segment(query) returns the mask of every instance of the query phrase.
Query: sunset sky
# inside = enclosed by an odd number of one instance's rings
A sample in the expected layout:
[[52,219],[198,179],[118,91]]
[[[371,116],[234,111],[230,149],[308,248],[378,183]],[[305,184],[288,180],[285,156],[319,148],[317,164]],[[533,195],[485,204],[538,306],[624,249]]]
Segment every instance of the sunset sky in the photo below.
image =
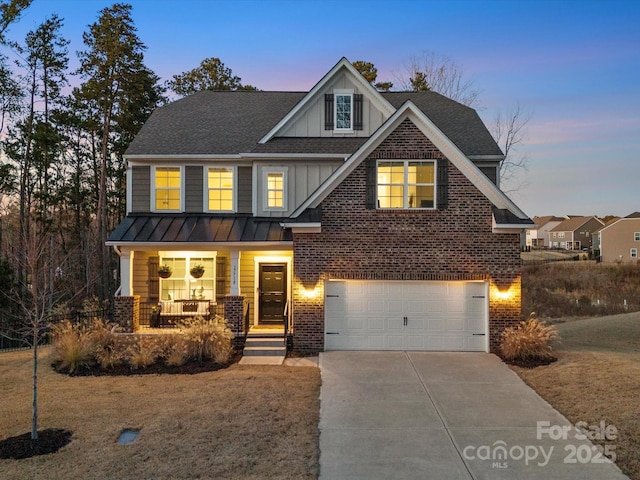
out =
[[[531,114],[525,144],[515,153],[528,156],[526,185],[510,196],[529,215],[627,215],[640,209],[640,1],[606,0],[531,1],[409,0],[380,1],[188,0],[132,0],[134,22],[141,40],[146,45],[145,64],[164,79],[196,67],[206,57],[218,57],[244,82],[265,90],[309,90],[342,57],[373,62],[378,69],[378,79],[395,81],[410,57],[431,51],[451,58],[462,67],[481,94],[476,107],[487,125],[492,125],[496,112],[517,105]],[[63,34],[70,42],[71,68],[77,67],[76,51],[85,49],[81,39],[88,25],[96,21],[102,8],[113,5],[105,0],[35,0],[19,22],[11,26],[7,37],[22,42],[27,31],[34,29],[53,12],[65,20]]]

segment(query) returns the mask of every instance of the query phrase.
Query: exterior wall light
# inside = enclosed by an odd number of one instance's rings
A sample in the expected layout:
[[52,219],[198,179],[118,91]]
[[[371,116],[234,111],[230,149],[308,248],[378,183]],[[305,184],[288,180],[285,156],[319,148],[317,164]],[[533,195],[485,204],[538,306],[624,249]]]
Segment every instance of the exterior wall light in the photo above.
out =
[[311,287],[309,288],[304,288],[303,293],[305,297],[310,299],[316,297],[317,295],[317,291],[315,287]]

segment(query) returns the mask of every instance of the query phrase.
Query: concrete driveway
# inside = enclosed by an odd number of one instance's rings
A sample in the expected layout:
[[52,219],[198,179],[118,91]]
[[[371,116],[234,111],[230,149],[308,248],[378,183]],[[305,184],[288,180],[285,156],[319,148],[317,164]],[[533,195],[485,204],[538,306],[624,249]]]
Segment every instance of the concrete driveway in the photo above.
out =
[[627,479],[614,464],[602,463],[603,457],[567,420],[542,399],[494,355],[482,353],[376,352],[327,352],[320,355],[319,364],[322,376],[320,426],[320,480],[359,479],[440,479],[510,479]]

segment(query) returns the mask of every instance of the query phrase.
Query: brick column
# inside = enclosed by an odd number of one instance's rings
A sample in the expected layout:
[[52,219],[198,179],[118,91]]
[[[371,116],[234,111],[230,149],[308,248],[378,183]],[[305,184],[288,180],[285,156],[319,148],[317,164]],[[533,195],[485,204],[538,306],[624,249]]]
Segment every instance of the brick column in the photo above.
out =
[[115,297],[114,314],[114,322],[118,324],[123,328],[125,332],[133,332],[138,330],[140,326],[139,322],[140,314],[140,295],[135,295],[131,296],[121,296]]
[[244,311],[244,297],[240,295],[236,296],[232,295],[225,296],[224,311],[224,316],[230,328],[234,335],[233,344],[235,348],[243,348],[245,338],[243,313]]

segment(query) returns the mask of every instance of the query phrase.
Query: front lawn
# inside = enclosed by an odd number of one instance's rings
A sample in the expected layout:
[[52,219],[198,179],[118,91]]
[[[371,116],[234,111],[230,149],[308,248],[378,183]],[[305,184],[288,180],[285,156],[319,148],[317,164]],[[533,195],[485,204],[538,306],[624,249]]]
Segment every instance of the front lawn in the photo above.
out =
[[520,377],[554,407],[569,419],[572,423],[583,422],[590,426],[600,425],[603,420],[606,425],[614,425],[618,432],[616,440],[599,443],[614,445],[618,467],[633,480],[640,480],[640,418],[638,414],[640,394],[640,313],[629,314],[570,321],[557,324],[563,342],[557,346],[558,361],[552,364],[531,369],[512,367]]
[[[223,370],[192,375],[138,375],[122,377],[71,377],[53,372],[46,348],[40,360],[39,429],[63,429],[72,431],[72,442],[56,453],[20,460],[0,460],[2,479],[48,478],[135,479],[166,478],[273,479],[316,479],[318,472],[318,435],[320,372],[318,368],[302,367],[232,366]],[[30,431],[31,405],[31,351],[0,353],[0,441]],[[140,429],[139,439],[128,445],[118,444],[119,434],[126,428]]]

